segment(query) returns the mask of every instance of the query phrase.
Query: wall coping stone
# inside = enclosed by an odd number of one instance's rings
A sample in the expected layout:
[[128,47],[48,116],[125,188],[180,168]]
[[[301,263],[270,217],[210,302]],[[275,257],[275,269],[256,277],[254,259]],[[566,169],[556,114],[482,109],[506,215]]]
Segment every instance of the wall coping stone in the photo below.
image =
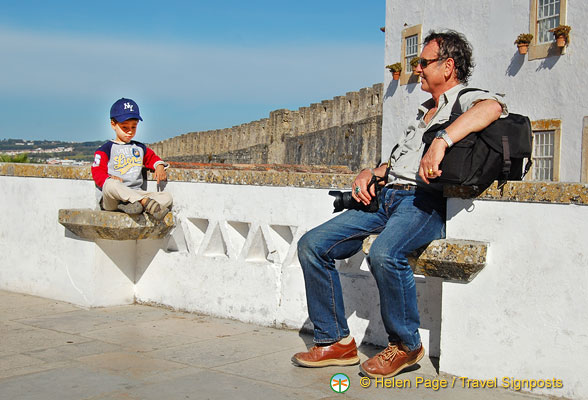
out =
[[471,187],[461,186],[449,186],[444,187],[444,197],[467,198],[475,198],[479,200],[485,200],[540,203],[572,204],[581,205],[588,205],[588,184],[573,182],[535,182],[514,181],[505,183],[501,188],[496,181],[489,187],[481,192]]
[[162,221],[158,221],[146,214],[130,215],[120,212],[115,212],[87,209],[59,209],[58,218],[59,223],[81,238],[93,240],[98,239],[117,240],[161,239],[165,237],[171,230],[174,226],[174,219],[171,211],[166,215]]
[[[319,188],[337,188],[342,189],[350,187],[356,174],[346,167],[342,166],[316,166],[286,165],[234,164],[204,164],[172,163],[183,168],[172,167],[167,170],[168,180],[172,182],[197,182],[242,185]],[[7,176],[87,180],[92,180],[90,166],[69,166],[38,164],[0,163],[0,176]]]
[[[195,182],[243,185],[343,189],[350,188],[356,174],[344,166],[322,166],[239,164],[216,164],[172,163],[172,167],[168,169],[168,178],[170,182]],[[588,184],[572,182],[508,182],[500,188],[495,181],[489,188],[480,192],[464,186],[445,186],[444,191],[445,197],[466,198],[475,198],[480,200],[564,204],[588,205]],[[0,176],[7,176],[87,180],[92,180],[90,166],[69,166],[38,164],[0,163]]]

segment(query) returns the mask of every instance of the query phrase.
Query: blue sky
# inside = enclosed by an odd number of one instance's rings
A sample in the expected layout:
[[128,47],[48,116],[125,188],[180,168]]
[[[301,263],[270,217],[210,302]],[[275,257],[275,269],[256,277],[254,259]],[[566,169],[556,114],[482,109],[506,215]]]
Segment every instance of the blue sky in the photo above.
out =
[[385,24],[385,0],[264,1],[204,0],[182,1],[47,1],[1,0],[0,12],[0,138],[50,139],[72,141],[105,140],[114,136],[108,125],[108,113],[111,104],[120,97],[130,97],[139,104],[144,121],[139,128],[137,140],[153,142],[188,132],[224,128],[268,117],[270,111],[282,108],[294,109],[384,81],[384,34],[378,29]]

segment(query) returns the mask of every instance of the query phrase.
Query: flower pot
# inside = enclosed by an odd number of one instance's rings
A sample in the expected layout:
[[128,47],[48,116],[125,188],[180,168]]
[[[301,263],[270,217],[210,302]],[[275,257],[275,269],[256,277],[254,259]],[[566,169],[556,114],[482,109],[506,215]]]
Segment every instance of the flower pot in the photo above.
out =
[[394,71],[392,72],[393,76],[393,80],[399,80],[400,76],[400,71]]
[[561,48],[566,46],[566,40],[565,36],[561,35],[556,37],[556,42],[557,46]]
[[527,54],[529,45],[528,43],[518,43],[517,45],[519,53],[520,54],[522,55]]

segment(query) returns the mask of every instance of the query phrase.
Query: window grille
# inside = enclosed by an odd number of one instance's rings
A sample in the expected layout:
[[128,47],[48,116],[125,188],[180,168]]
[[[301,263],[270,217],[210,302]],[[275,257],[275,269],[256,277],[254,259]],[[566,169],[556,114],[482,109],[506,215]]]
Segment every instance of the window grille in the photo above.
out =
[[410,72],[412,67],[411,68],[410,62],[413,58],[417,57],[418,53],[418,35],[414,35],[406,37],[406,41],[405,62],[406,64],[404,69],[406,72]]
[[542,181],[553,181],[554,169],[554,147],[555,131],[551,130],[552,131],[539,131],[533,132],[534,137],[533,156],[533,180]]
[[553,41],[554,39],[553,33],[549,32],[549,30],[560,25],[560,0],[537,0],[537,43],[543,43]]

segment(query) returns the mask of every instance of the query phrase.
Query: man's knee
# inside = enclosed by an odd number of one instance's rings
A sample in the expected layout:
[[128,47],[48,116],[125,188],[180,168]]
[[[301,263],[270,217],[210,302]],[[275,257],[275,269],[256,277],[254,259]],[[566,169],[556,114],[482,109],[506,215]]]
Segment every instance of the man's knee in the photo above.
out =
[[397,248],[388,246],[382,242],[378,243],[377,238],[370,248],[368,256],[368,262],[373,272],[381,270],[389,270],[393,269],[400,270],[410,268],[405,252]]
[[312,230],[304,234],[299,240],[297,244],[297,248],[299,257],[306,257],[310,253],[314,253],[314,247],[315,241],[313,238]]
[[298,256],[304,268],[304,261],[310,259],[315,259],[320,258],[324,254],[323,245],[323,240],[320,239],[324,238],[316,228],[312,230],[305,233],[299,240],[297,244]]

